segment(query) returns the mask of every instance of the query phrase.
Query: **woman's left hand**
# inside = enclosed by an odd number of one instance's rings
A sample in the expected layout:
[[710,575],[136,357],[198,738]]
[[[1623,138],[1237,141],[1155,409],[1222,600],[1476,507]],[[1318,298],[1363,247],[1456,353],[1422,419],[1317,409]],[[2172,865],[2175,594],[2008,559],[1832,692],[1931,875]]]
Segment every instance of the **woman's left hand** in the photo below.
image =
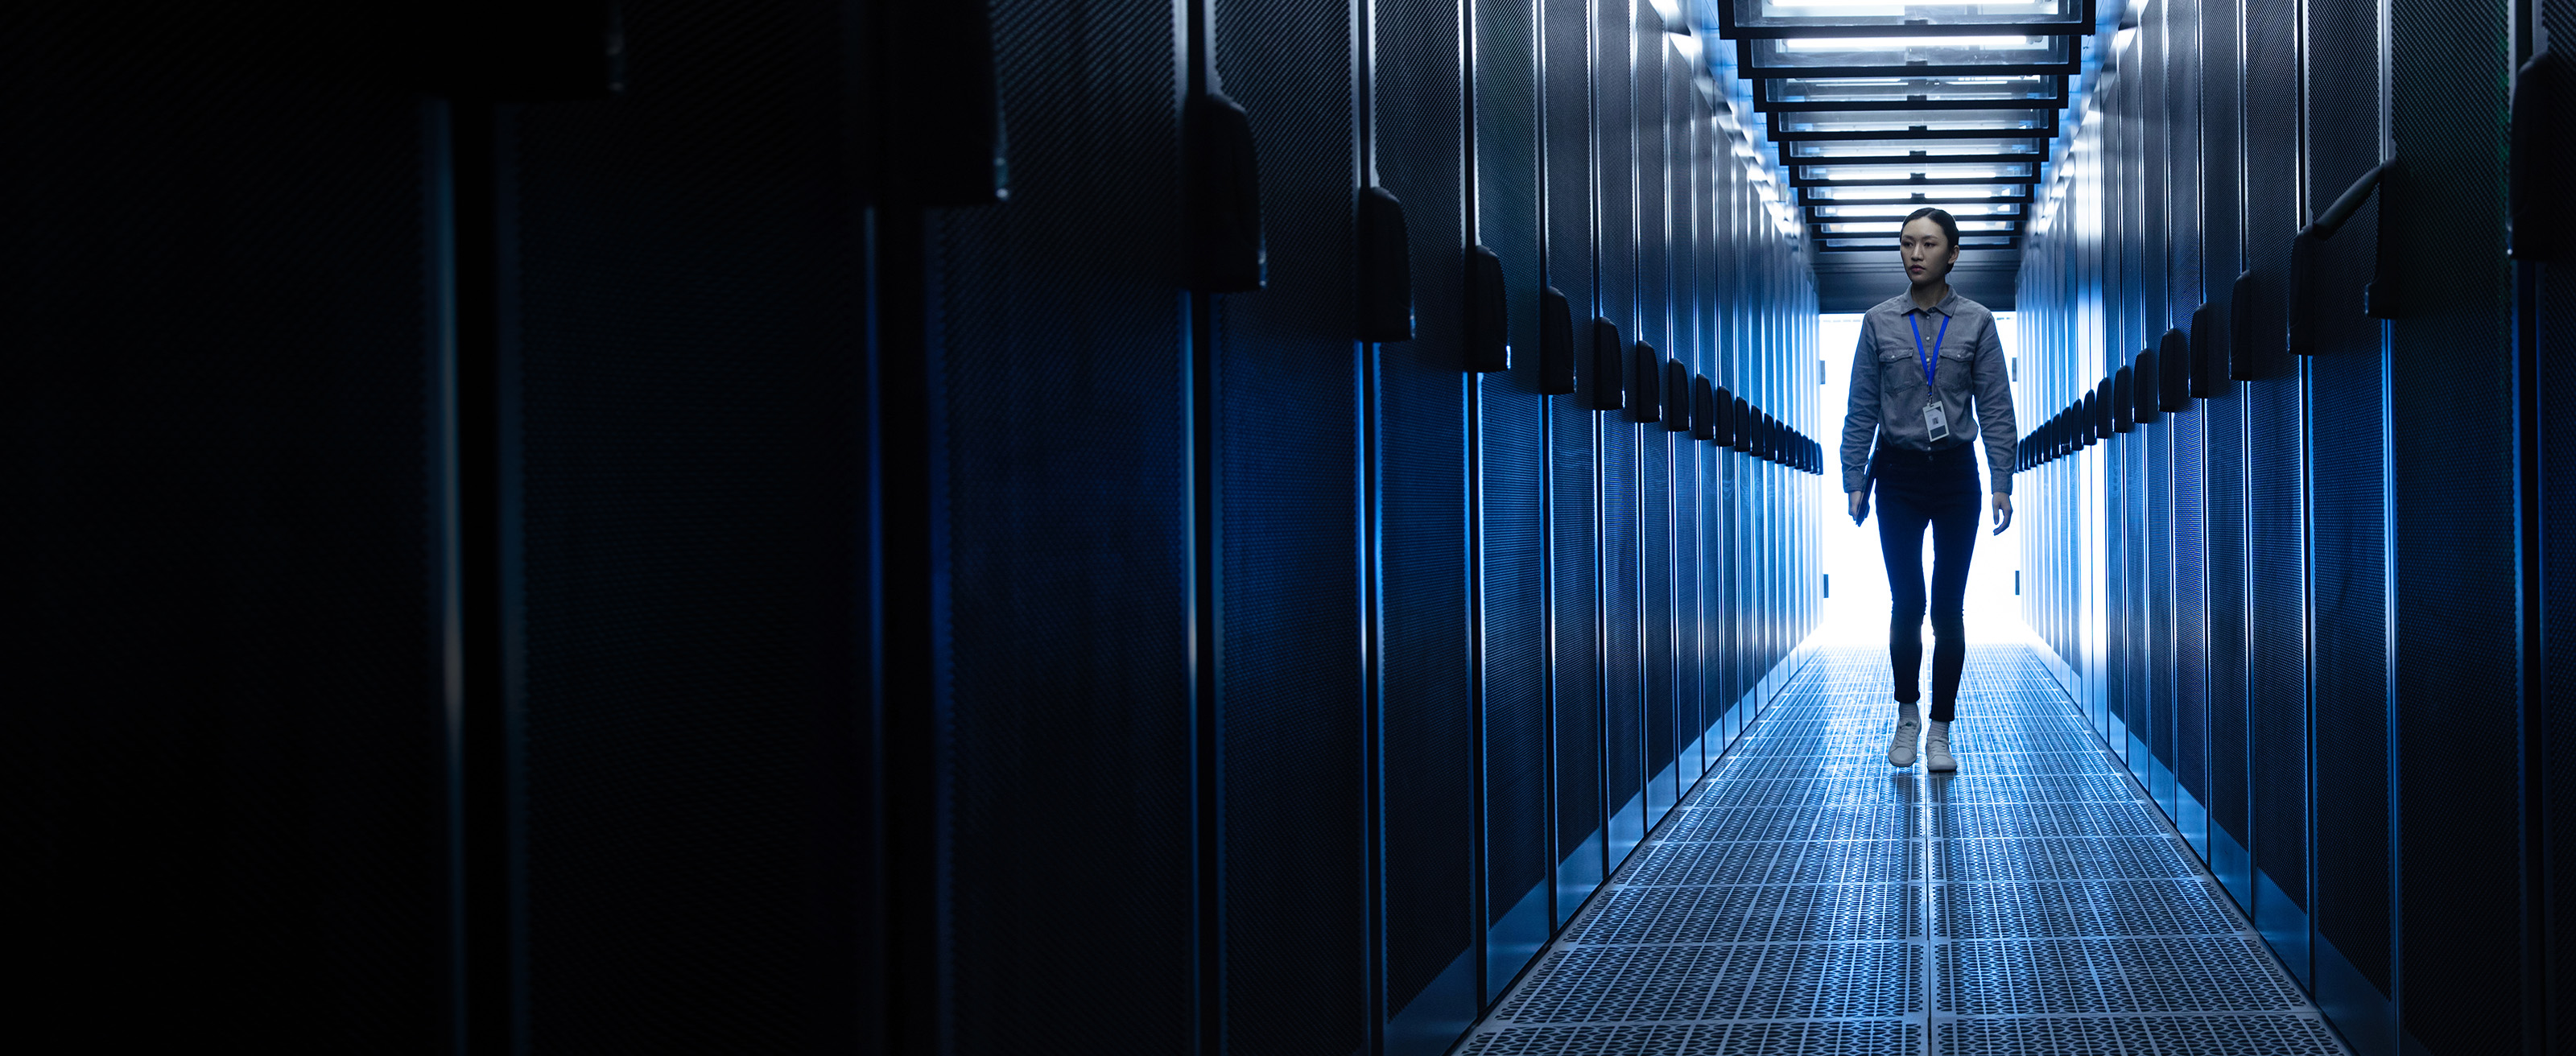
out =
[[2013,518],[2013,507],[2009,493],[1998,492],[1993,494],[1992,499],[1994,522],[1994,534],[1999,535],[2009,527]]

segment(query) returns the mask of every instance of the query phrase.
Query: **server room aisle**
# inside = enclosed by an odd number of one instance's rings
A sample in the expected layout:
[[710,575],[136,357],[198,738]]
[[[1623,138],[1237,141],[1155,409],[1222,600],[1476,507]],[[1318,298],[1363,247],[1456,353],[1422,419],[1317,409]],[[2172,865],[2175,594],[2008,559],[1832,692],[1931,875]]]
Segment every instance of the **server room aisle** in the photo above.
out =
[[2317,1054],[2346,1051],[2220,890],[2102,748],[2027,646],[1973,646],[1954,741],[1963,770],[1945,778],[1887,766],[1886,658],[1879,648],[1840,647],[1819,654],[1719,766],[1464,1043],[1464,1055],[1611,1054]]

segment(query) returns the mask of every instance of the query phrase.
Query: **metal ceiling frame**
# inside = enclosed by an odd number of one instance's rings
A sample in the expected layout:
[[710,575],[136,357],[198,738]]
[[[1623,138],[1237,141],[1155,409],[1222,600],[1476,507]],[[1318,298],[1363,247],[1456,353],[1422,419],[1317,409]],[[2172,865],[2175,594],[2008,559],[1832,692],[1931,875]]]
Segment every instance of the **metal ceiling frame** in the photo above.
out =
[[[1769,98],[1772,88],[1785,80],[1827,80],[1839,78],[1763,78],[1754,91],[1754,110],[1761,113],[1784,112],[1857,112],[1913,110],[2062,110],[2070,99],[2066,75],[2022,74],[2009,75],[1988,73],[1973,76],[2036,76],[2050,78],[2057,94],[2050,98],[2027,98],[2016,100],[1996,100],[1938,99],[1927,96],[1908,96],[1905,100],[1843,101],[1830,100],[1790,102],[1775,101]],[[1907,79],[1932,79],[1915,75]]]
[[[2063,16],[2031,19],[2027,16],[1965,16],[1997,19],[1978,22],[1932,22],[1929,16],[1900,15],[1846,16],[1847,21],[1825,21],[1830,15],[1813,16],[1816,20],[1787,25],[1746,24],[1738,19],[1737,6],[1745,0],[1713,0],[1718,19],[1715,28],[1722,39],[1779,39],[1788,38],[1918,36],[1990,36],[2002,31],[2027,36],[2083,36],[2092,34],[2097,20],[2096,0],[2081,0],[2079,11]],[[1954,6],[1969,8],[1980,5],[1963,2]]]

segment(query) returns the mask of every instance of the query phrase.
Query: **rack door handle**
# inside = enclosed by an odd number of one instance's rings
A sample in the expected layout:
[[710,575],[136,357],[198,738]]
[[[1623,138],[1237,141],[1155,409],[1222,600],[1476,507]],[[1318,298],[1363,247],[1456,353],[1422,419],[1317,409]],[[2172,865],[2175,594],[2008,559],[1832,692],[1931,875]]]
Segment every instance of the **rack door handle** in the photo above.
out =
[[2568,225],[2564,189],[2545,187],[2539,182],[2566,173],[2562,110],[2552,110],[2562,106],[2568,77],[2564,61],[2543,47],[2515,72],[2509,133],[2508,226],[2508,251],[2513,260],[2540,261],[2553,260]]
[[1398,342],[1411,340],[1414,334],[1414,313],[1410,281],[1409,247],[1402,206],[1396,197],[1382,187],[1372,186],[1362,189],[1357,199],[1358,299],[1358,340],[1372,342]]
[[1592,409],[1614,412],[1625,407],[1624,365],[1622,360],[1626,350],[1617,326],[1606,318],[1596,317],[1592,324],[1593,356],[1592,388],[1593,394]]
[[1691,375],[1687,367],[1678,359],[1665,360],[1664,371],[1664,418],[1667,431],[1680,432],[1689,430],[1692,426],[1692,398]]
[[2156,395],[2161,410],[2168,413],[2188,410],[2192,399],[2190,385],[2192,353],[2189,335],[2180,328],[2170,328],[2161,338],[2156,352],[2158,373]]
[[[2287,344],[2293,356],[2317,355],[2320,321],[2315,303],[2321,245],[2339,233],[2398,163],[2392,158],[2368,170],[2312,222],[2293,237],[2287,308],[2289,322]],[[2380,251],[2374,261],[2374,278],[2365,293],[2364,313],[2385,319],[2392,315],[2394,287],[2388,280],[2387,255]],[[2383,200],[2381,215],[2385,216],[2388,208]],[[2384,237],[2377,248],[2385,250]]]
[[1479,373],[1506,371],[1510,369],[1509,322],[1506,279],[1502,262],[1497,254],[1483,245],[1471,245],[1466,249],[1466,329],[1469,371]]
[[1549,285],[1541,290],[1539,320],[1540,390],[1542,394],[1554,395],[1574,394],[1577,390],[1577,379],[1574,328],[1569,299],[1559,290]]
[[2257,307],[2255,273],[2249,270],[2238,275],[2231,287],[2228,317],[2227,342],[2219,357],[2223,366],[2218,372],[2218,376],[2237,381],[2256,381],[2260,367],[2255,357],[2259,345],[2255,338],[2255,314]]
[[877,66],[879,198],[906,206],[949,207],[997,204],[1008,199],[1007,142],[996,73],[994,32],[988,3],[945,2],[876,5]]
[[1207,293],[1257,292],[1266,285],[1266,252],[1261,211],[1256,148],[1248,116],[1240,105],[1218,92],[1196,94],[1185,104],[1186,206],[1191,257],[1190,288]]
[[2114,434],[2124,434],[2133,431],[2137,423],[2136,413],[2137,407],[2134,363],[2120,366],[2112,378],[2110,411],[2111,429]]
[[1631,416],[1637,423],[1655,423],[1662,417],[1663,403],[1661,388],[1663,358],[1659,350],[1648,342],[1640,341],[1634,344],[1633,357],[1634,368],[1631,380],[1634,398],[1629,401]]
[[2223,340],[2216,331],[2214,305],[2204,302],[2193,311],[2186,340],[2187,355],[2186,390],[2189,398],[2208,399],[2215,395],[2219,387],[2213,364],[2214,345]]

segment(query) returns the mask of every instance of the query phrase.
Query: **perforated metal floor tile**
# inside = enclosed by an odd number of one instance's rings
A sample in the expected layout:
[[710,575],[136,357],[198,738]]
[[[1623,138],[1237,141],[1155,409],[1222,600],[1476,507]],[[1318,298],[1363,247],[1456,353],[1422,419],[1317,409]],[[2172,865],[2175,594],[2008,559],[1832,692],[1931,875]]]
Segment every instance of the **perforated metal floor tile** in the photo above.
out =
[[1955,723],[1950,730],[1953,752],[1968,754],[1991,753],[2064,752],[2098,753],[2098,746],[2089,733],[2069,729],[2060,731],[2024,729],[1997,730],[1965,723]]
[[2031,883],[1953,883],[1940,885],[1934,893],[1936,933],[1941,938],[1980,939],[2027,937],[2231,935],[2239,931],[2238,920],[2218,907],[2200,880],[2190,878],[2156,880],[2096,880]]
[[1919,834],[1921,811],[1913,804],[1881,804],[1862,806],[1799,806],[1725,807],[1677,812],[1658,834],[1662,840],[1678,842],[1887,839],[1912,839]]
[[1884,735],[1872,737],[1853,736],[1833,737],[1795,735],[1769,737],[1744,745],[1741,750],[1746,759],[1763,759],[1787,756],[1875,756],[1883,753],[1885,746]]
[[1731,1019],[1894,1018],[1923,1011],[1920,944],[1905,942],[1852,942],[1820,944],[1573,946],[1555,950],[1492,1015],[1495,1021],[1514,1023],[1638,1022]]
[[1808,777],[1821,779],[1884,778],[1896,770],[1881,755],[1876,757],[1854,756],[1819,757],[1807,756],[1788,756],[1744,759],[1730,764],[1730,776],[1739,779]]
[[1787,842],[1765,843],[1660,843],[1647,848],[1620,882],[1630,885],[1737,884],[1898,883],[1921,880],[1923,861],[1919,844],[1905,840],[1872,840],[1841,843]]
[[1928,804],[1934,838],[2054,838],[2162,835],[2167,830],[2136,802],[1972,803],[1944,803],[1936,801]]
[[1947,943],[1937,947],[1941,1010],[1971,1015],[2020,1014],[2300,1011],[2312,1007],[2254,939],[2237,936],[1979,940]]
[[1962,751],[1955,752],[1963,774],[2082,774],[2103,772],[2103,763],[2099,751],[2035,752],[2022,753]]
[[2127,777],[2098,773],[2058,774],[1996,774],[1974,773],[1958,775],[1942,781],[1934,793],[1936,801],[1952,804],[2054,802],[2127,802],[2133,799]]
[[1583,944],[1628,944],[1670,942],[1812,942],[1877,941],[1921,938],[1921,890],[1902,884],[1841,884],[1837,885],[1689,886],[1627,887],[1613,893],[1607,902],[1588,912],[1568,933]]
[[2029,880],[2087,880],[2194,876],[2199,871],[2185,858],[2169,835],[2088,839],[1953,839],[1933,841],[1934,878],[1945,881],[1978,882]]
[[1473,1036],[1460,1052],[1464,1056],[1772,1056],[1811,1053],[1833,1053],[1854,1056],[1914,1056],[1922,1051],[1922,1023],[1892,1019],[1884,1020],[1600,1026],[1511,1026]]
[[2238,1015],[2234,1016],[1966,1018],[1941,1022],[1935,1031],[1940,1052],[1954,1056],[2099,1056],[2117,1053],[2152,1053],[2161,1056],[2319,1056],[2344,1052],[2324,1022],[2312,1016],[2272,1015]]
[[1890,770],[1885,780],[1822,780],[1798,778],[1741,780],[1713,782],[1703,795],[1684,805],[1683,810],[1747,807],[1832,806],[1839,807],[1910,804],[1917,801],[1919,786],[1912,772]]
[[1599,892],[1467,1039],[1462,1054],[1846,1054],[2339,1054],[2346,1051],[2025,648],[1974,646],[1952,740],[1964,770],[1949,776],[1887,766],[1883,753],[1891,721],[1883,652],[1856,648],[1820,654]]

